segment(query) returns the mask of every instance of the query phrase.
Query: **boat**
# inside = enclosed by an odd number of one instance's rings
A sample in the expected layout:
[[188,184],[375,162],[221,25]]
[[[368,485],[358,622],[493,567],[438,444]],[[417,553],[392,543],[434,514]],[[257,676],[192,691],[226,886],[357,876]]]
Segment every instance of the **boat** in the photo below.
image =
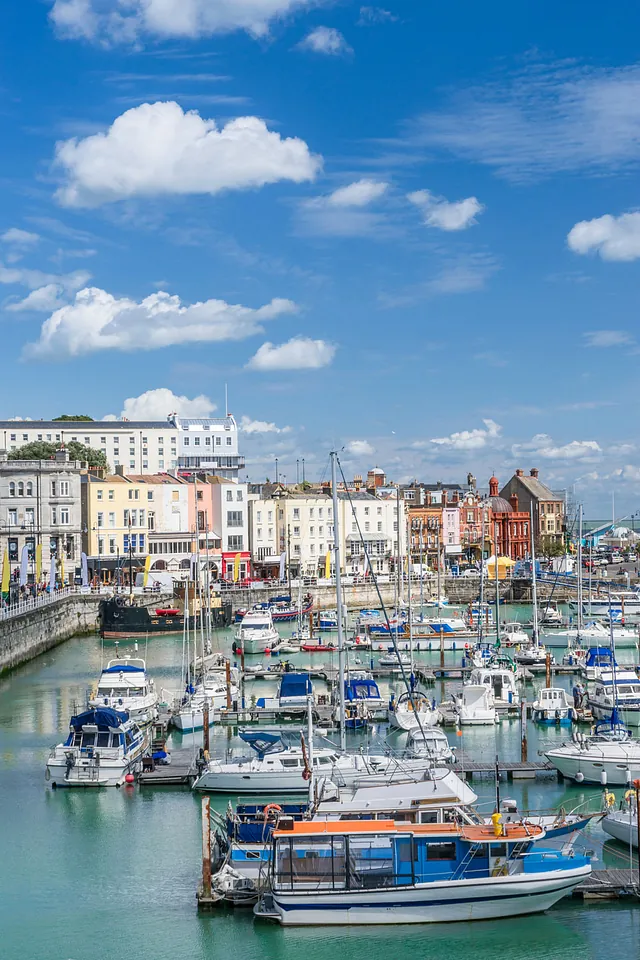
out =
[[338,642],[331,639],[322,639],[318,638],[317,640],[311,640],[308,642],[301,644],[300,649],[302,651],[310,653],[319,652],[329,652],[334,653],[338,651]]
[[599,824],[605,833],[624,844],[628,851],[630,847],[638,849],[638,823],[636,790],[628,789],[618,811],[610,808]]
[[496,723],[498,719],[492,689],[488,685],[471,682],[463,685],[461,691],[453,695],[453,703],[458,722],[461,726],[472,725],[491,725]]
[[528,640],[528,642],[519,649],[514,652],[513,657],[514,661],[521,666],[525,667],[534,666],[545,666],[549,655],[550,664],[555,664],[555,657],[549,653],[544,645]]
[[250,612],[269,612],[273,622],[290,622],[309,615],[313,608],[313,598],[311,594],[307,594],[301,599],[301,603],[297,604],[293,603],[291,596],[287,594],[269,598],[267,601],[256,603],[250,610],[240,609],[236,611],[235,618],[236,622],[241,622]]
[[238,794],[261,794],[270,795],[308,792],[311,771],[340,784],[354,783],[364,776],[372,776],[385,780],[401,775],[425,773],[423,760],[407,761],[388,756],[342,753],[332,745],[313,750],[312,765],[307,750],[302,744],[288,745],[282,734],[264,731],[241,731],[239,737],[253,749],[253,755],[227,760],[211,759],[193,788],[202,791]]
[[516,621],[514,621],[503,624],[501,634],[501,641],[506,647],[515,646],[529,646],[532,640],[525,631],[520,623]]
[[318,626],[321,631],[330,631],[337,630],[338,626],[337,611],[322,611],[319,615]]
[[207,707],[209,715],[209,727],[215,722],[214,711],[226,709],[239,701],[239,675],[237,669],[232,667],[229,671],[229,682],[227,682],[226,670],[211,670],[206,673],[202,680],[193,685],[189,684],[182,698],[174,703],[170,711],[172,725],[183,734],[203,729],[205,720],[204,712]]
[[397,654],[391,653],[380,656],[378,662],[380,666],[390,667],[394,668],[407,667],[411,667],[411,660],[403,653]]
[[392,820],[301,822],[281,820],[273,834],[268,888],[254,908],[255,915],[288,926],[316,926],[448,922],[499,918],[546,911],[591,873],[589,858],[543,846],[544,828],[500,823],[500,813],[492,826],[451,823],[397,824]]
[[158,696],[155,690],[153,680],[147,677],[145,659],[128,656],[108,661],[107,666],[102,670],[95,694],[88,700],[88,706],[95,709],[109,707],[119,712],[126,712],[128,716],[139,724],[145,724],[154,721],[158,715]]
[[[609,614],[610,609],[621,616],[628,615],[640,615],[640,592],[636,590],[612,590],[609,599],[609,594],[603,595],[592,595],[583,600],[583,611],[586,616],[599,615],[605,616]],[[568,605],[572,612],[578,612],[578,603],[571,600]]]
[[410,729],[407,747],[407,752],[410,757],[423,758],[437,765],[455,762],[455,755],[446,735],[439,727],[426,727],[422,729],[416,726]]
[[470,685],[483,685],[489,689],[493,696],[493,703],[495,707],[506,707],[518,705],[521,700],[516,685],[516,672],[512,663],[504,658],[498,658],[494,657],[481,667],[476,667],[471,673],[469,680]]
[[391,727],[395,727],[408,732],[414,728],[435,726],[441,721],[442,716],[435,703],[427,694],[417,690],[413,690],[410,695],[406,690],[396,701],[395,695],[391,697],[388,708],[388,719]]
[[557,687],[545,687],[540,690],[536,699],[533,703],[533,718],[536,723],[547,725],[571,725],[575,712],[573,705],[565,689]]
[[379,686],[368,671],[351,671],[348,680],[345,681],[345,699],[347,706],[355,703],[362,704],[379,711],[383,707],[386,711],[386,701],[380,693]]
[[313,688],[311,678],[308,673],[293,673],[285,672],[281,677],[277,700],[279,708],[295,707],[302,708],[306,708],[308,699],[313,696]]
[[[569,627],[551,632],[545,630],[544,639],[547,646],[578,646],[582,644],[596,644],[608,642],[611,634],[610,627],[599,621],[594,621],[582,627]],[[617,646],[628,648],[638,646],[639,635],[637,630],[623,627],[613,626],[614,639]]]
[[66,740],[52,749],[46,766],[46,779],[51,781],[53,787],[106,787],[123,785],[129,776],[134,777],[140,768],[148,745],[146,734],[142,731],[135,720],[129,718],[126,713],[117,711],[108,706],[88,710],[71,718],[69,735]]
[[233,653],[242,651],[245,655],[256,654],[264,654],[266,650],[279,643],[281,639],[274,625],[271,611],[268,606],[248,611],[240,623],[235,635],[233,646]]
[[640,742],[632,739],[628,730],[622,726],[613,712],[609,721],[602,721],[596,725],[594,735],[586,736],[574,730],[572,740],[546,752],[545,756],[564,777],[572,779],[579,783],[594,783],[603,785],[622,786],[640,777]]
[[555,601],[547,601],[541,611],[539,617],[539,622],[540,626],[551,627],[558,627],[562,625],[563,621],[563,614],[559,609]]
[[601,679],[603,671],[610,671],[618,666],[613,653],[609,646],[600,647],[600,646],[588,648],[581,670],[582,675],[588,680],[592,681]]
[[399,619],[395,617],[388,620],[382,620],[378,623],[369,623],[368,630],[370,634],[388,636],[392,634],[404,634],[407,628],[407,621],[404,619]]
[[640,727],[640,681],[635,670],[615,669],[600,669],[600,676],[593,689],[588,695],[588,704],[595,718],[599,720],[608,718],[615,706],[622,722],[628,727]]
[[[162,635],[184,633],[184,612],[175,607],[150,609],[145,606],[129,603],[122,594],[100,600],[98,616],[100,637],[107,639],[111,638],[118,639],[156,634]],[[217,628],[228,627],[232,621],[232,605],[214,597],[211,602],[211,615],[212,625]],[[199,616],[195,614],[187,618],[192,629],[196,626]]]

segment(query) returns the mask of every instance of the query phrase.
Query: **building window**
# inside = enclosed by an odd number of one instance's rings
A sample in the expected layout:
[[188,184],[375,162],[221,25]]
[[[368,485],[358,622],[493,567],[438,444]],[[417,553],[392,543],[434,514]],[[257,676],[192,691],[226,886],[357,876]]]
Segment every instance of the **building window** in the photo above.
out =
[[165,464],[163,459],[159,459],[158,464],[158,465],[160,469],[164,469]]
[[184,446],[188,446],[190,445],[190,441],[189,437],[185,437],[184,440]]
[[377,530],[378,532],[382,532],[383,526],[382,522],[378,522],[377,525]]
[[178,502],[179,500],[179,491],[177,490],[173,490],[172,493],[172,502]]
[[17,439],[17,435],[15,434],[11,434],[10,437],[11,441],[16,441]]
[[211,438],[212,437],[208,436],[206,437],[205,438],[205,445],[210,446],[211,444]]
[[310,527],[309,528],[309,536],[312,537],[316,534],[314,532],[315,528],[312,526]]
[[143,460],[142,465],[143,469],[148,469],[149,463],[148,465],[148,460]]
[[243,493],[242,489],[238,489],[236,492],[236,500],[239,502],[243,501]]
[[324,529],[322,525],[318,527],[318,534],[321,538],[324,534]]
[[138,547],[140,552],[144,552],[145,548],[145,535],[143,534],[139,534],[138,537]]
[[243,526],[243,516],[241,511],[227,511],[227,526],[232,527],[239,527]]
[[148,501],[152,501],[154,499],[153,494],[153,490],[148,490],[147,493],[147,499]]
[[114,528],[115,528],[116,524],[116,516],[115,512],[109,512],[108,517],[108,523],[109,527]]
[[293,536],[295,537],[299,537],[300,535],[300,527],[298,526],[294,526],[293,531]]
[[116,539],[115,537],[109,537],[109,553],[112,554],[116,554],[117,550]]
[[33,526],[35,523],[35,513],[34,508],[27,508],[25,511],[25,522],[27,526]]
[[100,528],[104,526],[104,513],[102,512],[98,512],[97,515],[97,527]]
[[226,444],[227,446],[231,446],[232,444],[232,438],[231,436],[227,436],[226,439]]
[[200,437],[196,437],[198,436],[194,437],[194,444],[195,446],[199,446],[200,444]]
[[98,501],[102,501],[103,497],[103,493],[102,489],[98,489],[96,492],[96,498]]
[[221,445],[221,438],[220,436],[216,436],[215,439],[215,445]]
[[298,508],[294,508],[293,511],[293,519],[295,520],[299,519],[300,515],[300,512]]
[[233,491],[229,489],[229,490],[226,491],[226,501],[228,502],[232,502],[233,500]]
[[318,511],[318,515],[319,519],[322,519],[323,517],[323,508],[319,508]]
[[12,498],[16,496],[16,486],[15,482],[11,481],[9,484],[9,494]]
[[11,525],[17,525],[18,521],[18,515],[16,509],[13,508],[8,510],[8,523],[11,527]]
[[108,499],[111,501],[115,500],[114,499],[114,491],[115,490],[112,489],[108,490]]
[[26,496],[30,497],[33,496],[33,485],[31,481],[26,482]]
[[273,538],[273,529],[274,528],[270,527],[268,529],[268,538],[271,539]]
[[228,538],[228,547],[229,551],[235,550],[238,551],[243,551],[243,535],[230,535]]
[[155,511],[147,511],[148,530],[155,530]]
[[52,506],[51,511],[51,522],[54,527],[58,524],[58,515],[57,508]]
[[98,550],[98,555],[102,555],[104,551],[104,539],[102,538],[98,538],[97,544]]

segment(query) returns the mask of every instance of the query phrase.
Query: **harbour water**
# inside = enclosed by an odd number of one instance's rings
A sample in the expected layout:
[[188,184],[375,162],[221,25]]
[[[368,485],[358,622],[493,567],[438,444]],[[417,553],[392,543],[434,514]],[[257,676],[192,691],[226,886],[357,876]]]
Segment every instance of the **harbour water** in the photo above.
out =
[[[402,928],[286,929],[254,922],[249,912],[226,912],[198,917],[194,898],[200,871],[200,798],[184,788],[140,788],[52,791],[43,774],[50,746],[63,739],[71,712],[98,676],[102,657],[114,656],[112,643],[102,651],[98,637],[75,638],[0,680],[0,956],[5,960],[197,960],[238,957],[244,960],[331,960],[339,951],[357,960],[385,960],[400,953],[426,960],[494,960],[609,960],[613,956],[640,956],[640,905],[634,902],[585,903],[567,898],[546,915],[504,921]],[[599,805],[599,788],[556,783],[555,777],[501,784],[502,795],[516,798],[521,808],[576,807],[580,803]],[[505,759],[519,758],[520,722],[507,720],[496,728],[477,728],[457,738],[454,730],[447,733],[464,755],[482,760],[498,753]],[[149,668],[158,688],[178,689],[182,651],[181,637],[156,637],[145,650]],[[628,851],[606,838],[596,823],[586,831],[583,845],[594,853],[594,867],[629,867]],[[533,758],[543,741],[565,737],[565,731],[539,730],[529,723],[529,758]],[[494,781],[473,781],[483,810],[491,811],[494,800]],[[212,751],[225,750],[234,743],[235,730],[214,730]],[[216,646],[230,651],[232,631],[216,636]],[[175,745],[197,748],[201,735],[173,740]],[[460,654],[447,654],[447,663],[459,663]],[[122,644],[119,653],[134,652],[132,644]],[[316,654],[313,659],[328,665],[327,655]],[[444,689],[437,683],[433,694],[440,700]],[[261,685],[260,694],[270,694],[269,683]],[[385,731],[373,730],[368,736],[378,739]],[[538,682],[526,690],[532,700]],[[142,642],[137,655],[146,655]],[[227,799],[215,801],[222,809]]]

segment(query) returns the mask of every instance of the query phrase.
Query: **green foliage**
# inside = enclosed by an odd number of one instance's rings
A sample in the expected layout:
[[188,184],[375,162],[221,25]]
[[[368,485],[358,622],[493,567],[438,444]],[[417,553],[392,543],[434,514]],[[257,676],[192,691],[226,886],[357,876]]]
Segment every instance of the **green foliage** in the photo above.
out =
[[64,414],[52,419],[55,421],[75,421],[94,422],[94,418],[87,415],[70,415]]
[[567,549],[563,537],[558,538],[548,535],[546,535],[539,538],[536,548],[536,552],[538,556],[548,559],[566,555]]
[[[8,458],[12,460],[48,460],[54,458],[56,450],[60,448],[58,444],[42,441],[34,441],[9,452]],[[106,456],[102,451],[91,448],[77,442],[73,441],[65,445],[71,460],[86,461],[91,467],[108,467]]]

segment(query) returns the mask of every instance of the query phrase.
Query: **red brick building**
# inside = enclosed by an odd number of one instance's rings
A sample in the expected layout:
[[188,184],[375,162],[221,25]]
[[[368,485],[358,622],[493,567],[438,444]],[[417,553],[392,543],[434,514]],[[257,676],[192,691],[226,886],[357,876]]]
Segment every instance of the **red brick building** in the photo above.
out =
[[490,478],[489,485],[489,496],[487,503],[491,509],[489,527],[487,537],[496,549],[495,541],[497,537],[497,555],[510,557],[513,561],[523,559],[530,554],[531,546],[530,513],[519,510],[518,494],[513,493],[508,500],[499,495],[499,481],[495,476]]

